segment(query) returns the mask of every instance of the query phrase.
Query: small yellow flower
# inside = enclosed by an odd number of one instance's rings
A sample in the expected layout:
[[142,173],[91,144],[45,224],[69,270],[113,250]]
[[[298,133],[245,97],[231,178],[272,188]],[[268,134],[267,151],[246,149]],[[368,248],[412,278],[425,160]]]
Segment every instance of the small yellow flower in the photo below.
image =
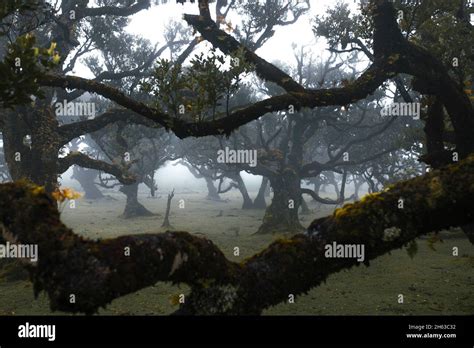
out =
[[65,200],[64,196],[63,196],[61,191],[57,190],[59,191],[54,191],[52,194],[52,196],[55,200],[59,202],[63,202]]
[[59,189],[53,192],[52,195],[55,200],[62,203],[63,202],[67,199],[68,200],[78,199],[78,198],[82,197],[82,193],[77,192],[70,188],[62,188],[64,189]]
[[70,199],[71,199],[72,193],[73,192],[72,189],[68,188],[64,188],[62,191],[62,194],[65,198]]

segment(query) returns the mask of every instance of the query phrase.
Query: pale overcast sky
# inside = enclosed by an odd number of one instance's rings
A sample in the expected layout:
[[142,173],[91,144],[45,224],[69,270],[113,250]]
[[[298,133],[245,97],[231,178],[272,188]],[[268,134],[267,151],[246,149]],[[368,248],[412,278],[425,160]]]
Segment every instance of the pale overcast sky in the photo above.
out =
[[[279,60],[293,65],[295,61],[293,54],[293,50],[291,46],[294,41],[299,45],[309,45],[316,56],[327,55],[325,40],[316,41],[314,34],[313,36],[311,21],[316,14],[323,14],[327,8],[333,6],[340,1],[334,0],[310,0],[311,8],[309,12],[303,16],[294,24],[282,27],[282,26],[277,27],[274,36],[263,45],[257,52],[262,58],[270,61]],[[163,36],[164,28],[171,20],[180,21],[187,25],[182,18],[183,13],[198,14],[198,8],[196,3],[176,4],[175,0],[169,0],[167,4],[154,5],[149,9],[140,12],[131,17],[131,22],[127,29],[128,32],[138,35],[148,39],[153,43],[164,42]],[[92,78],[93,76],[87,68],[78,66],[75,70],[75,74],[83,77]],[[206,43],[202,42],[197,49],[206,49]],[[211,4],[211,13],[214,13],[215,4]],[[355,7],[354,1],[346,0],[352,5]]]

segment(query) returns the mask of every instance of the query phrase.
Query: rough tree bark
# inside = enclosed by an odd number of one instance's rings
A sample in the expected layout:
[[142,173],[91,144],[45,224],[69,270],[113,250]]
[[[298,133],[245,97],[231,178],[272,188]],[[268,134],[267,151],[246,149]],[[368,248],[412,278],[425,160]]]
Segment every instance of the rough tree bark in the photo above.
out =
[[425,122],[424,130],[426,137],[426,149],[427,153],[422,156],[421,158],[425,163],[430,165],[434,168],[436,168],[449,163],[452,161],[452,153],[445,149],[443,138],[445,125],[444,124],[444,108],[438,97],[428,97],[428,107],[427,116]]
[[[81,128],[73,129],[72,125],[60,126],[50,105],[46,106],[38,102],[35,113],[31,112],[30,107],[19,106],[10,112],[6,112],[3,118],[4,122],[2,129],[5,157],[12,179],[16,180],[27,179],[41,186],[45,186],[50,193],[57,188],[57,177],[74,164],[84,167],[104,171],[117,177],[122,183],[130,183],[135,180],[125,169],[120,166],[93,159],[83,153],[72,151],[65,157],[58,158],[59,149],[65,144],[66,139],[74,138],[82,134]],[[63,133],[64,126],[68,130]],[[123,117],[124,113],[119,115]]]
[[37,107],[36,111],[34,115],[28,113],[29,109],[25,107],[19,107],[13,111],[6,114],[5,126],[3,128],[3,136],[5,152],[5,157],[13,180],[27,179],[32,181],[39,185],[45,186],[49,192],[53,192],[57,186],[57,178],[59,173],[57,156],[60,146],[59,136],[56,131],[58,127],[58,122],[54,113],[50,106],[41,105]]
[[28,134],[27,127],[22,117],[18,115],[14,115],[13,111],[6,111],[3,117],[4,123],[2,129],[4,148],[4,152],[5,160],[7,164],[9,172],[13,180],[19,180],[23,178],[31,180],[30,171],[29,167],[32,163],[31,158],[31,150],[23,141]]
[[299,223],[298,212],[301,202],[301,196],[300,179],[292,168],[287,167],[279,174],[269,178],[270,184],[273,190],[273,197],[270,205],[266,209],[262,224],[255,234],[280,233],[292,233],[301,232],[305,228]]
[[[359,264],[355,259],[326,258],[324,245],[331,242],[365,245],[365,263],[392,250],[400,248],[419,236],[434,231],[473,223],[472,197],[474,193],[474,155],[461,162],[435,170],[423,176],[394,184],[383,192],[366,196],[360,201],[336,210],[333,215],[313,221],[306,233],[272,243],[268,248],[241,263],[230,262],[211,241],[183,232],[135,235],[97,241],[88,240],[75,234],[60,221],[60,216],[52,198],[39,187],[23,182],[0,184],[0,220],[3,238],[13,242],[25,244],[38,244],[40,255],[37,265],[27,265],[36,295],[43,290],[49,294],[51,310],[93,313],[116,298],[162,281],[190,284],[192,292],[177,312],[181,314],[260,314],[262,310],[287,299],[289,294],[300,295],[319,285],[331,274]],[[404,198],[404,209],[397,209],[399,197]],[[73,292],[76,296],[76,303],[70,303],[69,297]],[[130,256],[124,256],[124,247],[130,247]]]

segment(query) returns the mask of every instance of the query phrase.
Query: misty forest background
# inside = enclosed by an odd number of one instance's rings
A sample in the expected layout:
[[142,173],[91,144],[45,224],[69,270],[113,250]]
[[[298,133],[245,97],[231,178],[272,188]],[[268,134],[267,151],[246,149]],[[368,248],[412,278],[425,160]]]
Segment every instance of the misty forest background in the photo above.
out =
[[[55,1],[10,1],[1,5],[0,42],[0,221],[0,240],[39,244],[40,260],[36,266],[0,259],[0,315],[48,314],[52,311],[111,314],[470,314],[474,312],[474,206],[471,199],[474,189],[473,6],[466,0],[405,2],[401,1],[275,1],[220,0],[212,1],[85,0]],[[332,242],[366,244],[366,266],[348,259],[325,260],[323,245]],[[257,152],[257,165],[219,162],[218,151],[225,148]],[[420,103],[420,118],[381,116],[383,109],[395,103]],[[157,27],[141,26],[142,36],[128,29],[138,15],[148,14]],[[58,114],[58,104],[85,106],[83,111]],[[144,37],[147,32],[159,38],[154,42]],[[289,49],[281,41],[291,39]]]

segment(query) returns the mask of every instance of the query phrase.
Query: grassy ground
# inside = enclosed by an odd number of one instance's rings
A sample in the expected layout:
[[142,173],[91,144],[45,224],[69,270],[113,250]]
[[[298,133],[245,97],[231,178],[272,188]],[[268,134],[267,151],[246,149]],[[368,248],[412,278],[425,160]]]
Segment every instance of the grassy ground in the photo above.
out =
[[[435,244],[436,251],[430,250],[426,239],[418,239],[418,251],[414,258],[410,258],[405,250],[399,250],[379,258],[371,263],[370,267],[361,266],[332,275],[325,284],[296,299],[295,303],[284,303],[264,311],[268,315],[362,315],[375,314],[398,315],[459,314],[474,314],[474,248],[459,230],[441,233],[444,242]],[[263,210],[240,210],[241,198],[233,193],[226,195],[228,202],[214,202],[205,200],[203,193],[176,193],[170,219],[174,229],[205,235],[217,244],[229,259],[238,261],[257,253],[279,235],[260,236],[253,235],[261,222]],[[157,199],[147,199],[143,194],[140,201],[151,211],[159,213],[155,216],[125,220],[117,216],[123,211],[124,201],[122,194],[112,194],[113,199],[94,201],[78,200],[75,209],[64,207],[63,220],[78,233],[90,238],[106,238],[121,235],[160,232],[166,201],[165,195]],[[189,290],[186,286],[176,286],[160,283],[116,300],[100,313],[110,315],[154,315],[169,314],[178,308],[172,304],[172,298]],[[32,286],[27,280],[6,279],[5,269],[0,270],[0,315],[43,315],[50,314],[47,297],[43,294],[34,301]],[[329,214],[334,207],[327,206],[320,208],[310,203],[313,214],[302,216],[302,223],[307,226],[313,218]],[[240,250],[240,257],[233,256],[233,250],[237,245]],[[459,256],[452,256],[453,246],[459,247]],[[178,209],[179,199],[184,199],[185,209]],[[398,304],[398,294],[404,295],[404,304]]]

